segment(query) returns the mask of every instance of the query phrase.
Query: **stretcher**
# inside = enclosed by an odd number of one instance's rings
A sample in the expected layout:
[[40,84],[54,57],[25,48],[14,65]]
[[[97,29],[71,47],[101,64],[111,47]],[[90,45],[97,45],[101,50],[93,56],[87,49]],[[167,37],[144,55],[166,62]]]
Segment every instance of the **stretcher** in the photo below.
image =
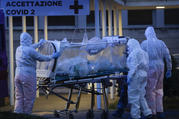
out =
[[[103,56],[105,48],[101,49],[94,49],[93,47],[87,48],[88,43],[67,43],[66,48],[60,57],[49,62],[38,62],[37,66],[37,70],[38,88],[45,93],[45,95],[53,94],[66,101],[66,106],[64,110],[55,110],[53,114],[57,117],[63,117],[73,119],[73,112],[78,112],[81,94],[83,92],[91,94],[91,106],[86,115],[86,119],[93,119],[94,117],[93,109],[95,104],[95,100],[94,95],[102,95],[104,102],[104,108],[101,115],[101,119],[107,119],[108,111],[108,100],[106,94],[106,88],[112,85],[109,80],[123,80],[127,76],[123,74],[127,72],[125,65],[119,65],[119,67],[114,67],[119,64],[114,63],[115,66],[113,66],[113,62],[115,61],[116,57],[108,60],[112,62],[106,66],[112,66],[107,68],[98,64],[105,63],[103,62],[98,63],[100,60],[93,60]],[[53,41],[51,42],[47,42],[43,47],[39,49],[39,52],[43,54],[48,55],[52,54],[55,50],[56,53],[61,47],[57,41]],[[125,53],[126,49],[126,41],[117,37],[115,42],[107,42],[108,46],[110,43],[110,47],[115,48],[117,43],[117,47],[122,47],[122,55],[119,55],[117,59],[125,61],[126,57]],[[68,98],[65,97],[54,91],[59,87],[65,87],[69,89]],[[65,61],[77,56],[81,56],[86,58],[85,60],[81,58],[77,58],[77,63],[71,64],[71,59],[69,63]],[[71,99],[74,89],[78,91],[77,98],[75,102]],[[101,83],[101,92],[97,91],[95,87],[95,83]],[[75,110],[68,110],[71,104],[75,104]],[[91,88],[87,88],[87,83],[92,83]],[[100,45],[97,43],[90,43],[91,46],[96,45]],[[89,50],[93,49],[92,54],[89,55]],[[107,40],[105,40],[99,43],[101,44]],[[110,49],[110,53],[115,51]],[[80,63],[78,60],[84,61]],[[103,54],[100,52],[104,51]],[[92,60],[90,59],[93,55]],[[69,53],[68,57],[66,55]],[[88,51],[86,50],[83,49],[88,49]],[[60,66],[60,68],[57,67]],[[86,61],[87,58],[87,63]]]

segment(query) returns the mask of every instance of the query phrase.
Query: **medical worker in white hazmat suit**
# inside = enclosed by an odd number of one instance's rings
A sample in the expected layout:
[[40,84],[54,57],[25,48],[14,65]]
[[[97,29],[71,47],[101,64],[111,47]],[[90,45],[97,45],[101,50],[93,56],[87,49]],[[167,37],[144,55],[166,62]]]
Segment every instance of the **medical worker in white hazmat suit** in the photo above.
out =
[[143,50],[142,50],[138,41],[134,39],[129,39],[128,44],[127,42],[128,51],[129,57],[128,55],[127,62],[127,66],[129,69],[128,76],[127,74],[128,90],[128,102],[131,106],[130,114],[132,119],[140,119],[141,117],[140,115],[142,110],[143,115],[148,119],[152,119],[152,113],[146,101],[145,96],[146,92],[145,89],[147,82],[147,75],[149,59],[147,53]]
[[32,39],[31,35],[25,32],[22,32],[20,36],[20,45],[16,50],[16,64],[15,83],[15,107],[14,112],[17,113],[22,113],[31,114],[32,110],[36,95],[36,60],[41,61],[50,61],[51,59],[59,57],[60,53],[59,52],[55,53],[51,54],[53,55],[47,56],[43,55],[37,52],[37,51],[34,49],[39,47],[46,41],[44,40],[40,40],[40,42],[36,44],[32,45]]
[[148,81],[146,89],[146,97],[148,104],[151,109],[153,114],[155,115],[157,114],[159,118],[165,118],[162,116],[163,108],[163,87],[164,69],[164,59],[165,59],[167,67],[166,78],[172,77],[171,76],[171,72],[172,68],[171,57],[168,49],[164,42],[156,37],[156,34],[153,27],[152,26],[148,26],[145,31],[145,35],[147,40],[144,40],[141,44],[142,49],[146,51],[148,53],[149,57],[149,66],[148,77]]

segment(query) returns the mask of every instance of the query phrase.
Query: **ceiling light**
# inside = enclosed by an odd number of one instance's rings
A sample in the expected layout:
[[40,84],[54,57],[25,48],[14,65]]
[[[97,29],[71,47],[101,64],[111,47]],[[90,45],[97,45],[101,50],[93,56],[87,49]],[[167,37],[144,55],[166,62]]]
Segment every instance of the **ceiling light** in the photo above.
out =
[[164,6],[156,6],[156,9],[164,9],[166,7]]

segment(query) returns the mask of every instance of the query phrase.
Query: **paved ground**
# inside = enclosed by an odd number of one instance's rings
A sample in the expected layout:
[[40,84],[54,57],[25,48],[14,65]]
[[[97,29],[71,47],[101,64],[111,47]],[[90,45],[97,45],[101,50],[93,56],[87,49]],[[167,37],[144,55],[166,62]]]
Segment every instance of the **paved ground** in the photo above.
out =
[[[32,114],[39,115],[45,117],[49,119],[68,119],[67,117],[63,117],[57,118],[54,116],[53,112],[36,112]],[[179,111],[167,111],[166,113],[165,111],[166,119],[179,119]],[[87,111],[81,111],[77,113],[73,113],[74,119],[87,119],[86,117]],[[125,112],[122,118],[116,118],[112,116],[112,113],[115,111],[109,111],[108,118],[106,119],[128,119],[129,115],[129,112]],[[101,119],[102,111],[95,111],[94,114],[94,118],[92,119]]]
[[[34,114],[35,114],[39,115],[44,116],[50,119],[57,119],[59,118],[55,118],[53,110],[63,110],[65,107],[66,102],[57,97],[53,95],[50,95],[47,100],[45,97],[46,96],[40,96],[40,98],[37,98],[33,109]],[[86,119],[86,115],[90,106],[91,102],[90,104],[91,95],[89,94],[82,94],[82,95],[79,108],[79,112],[77,113],[73,113],[74,119]],[[110,99],[110,97],[108,97],[109,101],[109,110],[110,110],[108,115],[108,119],[120,119],[118,118],[114,118],[112,115],[114,109],[115,109],[118,99],[117,95],[115,99]],[[175,108],[175,110],[178,109],[177,111],[171,111],[167,110],[166,113],[166,115],[167,119],[179,119],[179,108]],[[101,119],[102,111],[103,110],[97,110],[96,106],[95,104],[94,111],[94,119]],[[127,109],[122,119],[128,119],[129,115],[129,113]],[[77,96],[75,93],[72,98],[75,102]],[[72,111],[74,108],[73,104],[70,108]],[[66,119],[66,117],[62,117],[59,119]],[[68,96],[66,95],[62,95],[66,97]],[[103,107],[103,101],[102,103],[102,109]],[[176,104],[177,102],[172,101]],[[168,103],[171,103],[169,100]]]
[[[50,95],[49,97],[48,95],[48,99],[46,96],[40,96],[40,97],[36,99],[33,109],[34,112],[42,111],[46,111],[59,110],[65,109],[66,103],[67,102],[58,97],[54,95]],[[91,105],[90,106],[91,102],[91,95],[89,94],[82,94],[81,97],[79,108],[79,110],[87,110],[89,109]],[[117,96],[114,100],[109,99],[110,107],[111,108],[115,108],[116,106],[115,102],[116,103],[118,99]],[[76,102],[77,94],[73,94],[72,96],[72,100],[75,102]],[[76,106],[72,105],[70,107],[71,110],[75,108],[74,107]],[[63,96],[67,98],[68,97],[67,94],[63,94]],[[94,109],[96,109],[96,102],[95,100],[95,104]],[[103,107],[103,100],[102,102],[102,109]],[[95,98],[96,99],[96,95]]]
[[[65,109],[65,107],[66,101],[63,100],[54,95],[50,95],[47,99],[46,96],[40,96],[40,97],[36,99],[33,110],[33,114],[49,118],[50,119],[60,119],[55,117],[53,111],[56,110],[61,110]],[[86,115],[87,111],[90,107],[91,101],[90,103],[91,97],[90,99],[91,95],[89,94],[82,94],[82,95],[79,108],[79,112],[77,113],[73,113],[74,117],[74,119],[86,119]],[[165,106],[164,104],[164,108],[167,109],[166,112],[166,119],[179,119],[179,111],[178,100],[179,100],[178,98],[174,100],[172,100],[174,99],[165,101],[165,104],[169,103],[171,105]],[[109,110],[108,119],[118,119],[113,117],[112,116],[113,110],[115,109],[118,99],[117,95],[116,98],[112,100],[113,99],[108,98],[109,100]],[[100,116],[101,118],[102,111],[97,110],[95,104],[94,111],[94,119],[101,119]],[[13,109],[13,107],[7,106],[3,107],[0,107],[0,111],[12,111]],[[122,119],[126,119],[129,117],[129,113],[127,109]],[[77,96],[77,94],[74,94],[72,97],[73,101],[75,101]],[[74,105],[71,105],[70,110],[72,110],[74,109]],[[66,93],[65,95],[64,93],[63,96],[67,97]],[[171,109],[174,110],[178,110],[176,111],[171,111]],[[103,107],[103,101],[102,103],[102,109]],[[67,119],[65,118],[59,118],[62,119]]]
[[[54,112],[38,112],[34,113],[36,115],[40,115],[45,117],[49,119],[68,119],[68,117],[63,116],[65,117],[56,118],[53,113]],[[87,119],[87,111],[81,111],[77,113],[73,113],[73,115],[74,119]],[[101,119],[102,111],[96,110],[98,111],[94,111],[94,118],[92,119]],[[110,111],[108,115],[108,119],[117,119],[119,118],[114,118],[112,115],[113,111]],[[129,115],[129,114],[130,113],[126,112],[123,117],[123,119],[127,119]]]

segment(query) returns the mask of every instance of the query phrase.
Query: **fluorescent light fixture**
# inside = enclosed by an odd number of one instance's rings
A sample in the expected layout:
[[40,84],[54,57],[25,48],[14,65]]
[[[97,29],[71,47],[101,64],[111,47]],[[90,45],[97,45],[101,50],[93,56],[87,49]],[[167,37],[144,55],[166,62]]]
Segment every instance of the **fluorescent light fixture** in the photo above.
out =
[[166,7],[164,6],[156,6],[156,9],[164,9]]

